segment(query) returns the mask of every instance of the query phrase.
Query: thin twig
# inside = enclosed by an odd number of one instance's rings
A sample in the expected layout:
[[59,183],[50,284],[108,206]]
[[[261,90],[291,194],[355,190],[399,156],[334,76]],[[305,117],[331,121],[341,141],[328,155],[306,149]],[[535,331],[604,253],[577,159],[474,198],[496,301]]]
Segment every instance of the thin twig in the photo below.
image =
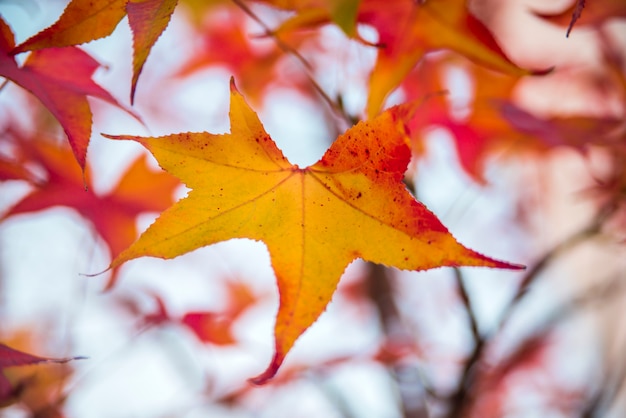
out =
[[481,339],[475,314],[475,311],[472,306],[465,284],[465,279],[462,272],[460,268],[454,268],[453,270],[456,286],[464,306],[467,314],[471,332],[475,343]]
[[527,293],[529,288],[537,279],[547,266],[575,246],[600,233],[603,224],[615,211],[617,206],[610,204],[599,210],[598,214],[589,225],[574,234],[544,254],[542,258],[530,269],[526,273],[522,279],[515,295],[505,310],[497,327],[491,332],[483,337],[479,336],[472,352],[465,363],[457,388],[450,398],[450,407],[447,418],[462,418],[464,410],[468,407],[467,403],[470,392],[476,380],[476,368],[483,356],[485,348],[506,325],[520,302]]
[[311,74],[313,68],[311,64],[295,49],[281,40],[278,35],[241,0],[232,0],[239,8],[261,26],[266,36],[271,37],[279,48],[284,52],[293,56],[305,68],[307,77],[308,77],[314,88],[322,98],[336,114],[340,115],[350,126],[353,124],[353,118],[347,114],[341,105],[329,97],[329,96],[316,81]]
[[[405,339],[410,338],[402,325],[398,308],[395,302],[393,289],[390,283],[389,271],[386,267],[368,262],[369,269],[366,278],[368,293],[377,310],[383,332],[386,339]],[[406,376],[407,366],[393,365],[389,368],[392,379],[397,382],[400,407],[403,418],[428,418],[428,412],[424,399],[415,400],[415,389],[420,389],[423,394],[427,392],[423,385],[419,383],[421,387],[417,387],[414,382],[407,382]]]
[[601,208],[597,215],[590,224],[560,243],[544,254],[544,256],[531,268],[526,273],[522,279],[512,300],[503,313],[497,329],[492,332],[492,335],[504,328],[520,301],[527,294],[530,287],[547,266],[560,256],[573,248],[579,244],[599,234],[603,225],[606,221],[617,209],[615,205],[611,204]]

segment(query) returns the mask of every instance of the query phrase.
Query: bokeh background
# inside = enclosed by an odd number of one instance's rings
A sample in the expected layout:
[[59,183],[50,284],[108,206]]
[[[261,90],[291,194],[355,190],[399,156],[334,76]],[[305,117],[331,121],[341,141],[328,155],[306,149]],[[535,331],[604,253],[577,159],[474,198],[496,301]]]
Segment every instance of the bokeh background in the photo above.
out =
[[[388,97],[387,106],[411,98],[415,87],[423,96],[446,88],[448,94],[425,100],[422,120],[415,126],[415,155],[406,182],[464,245],[494,257],[528,265],[526,272],[440,269],[419,273],[386,269],[357,261],[349,266],[327,311],[299,340],[275,380],[259,388],[246,381],[264,370],[271,357],[278,297],[267,251],[262,243],[242,240],[220,243],[171,260],[139,259],[121,267],[115,287],[105,292],[111,272],[91,277],[110,263],[109,249],[88,220],[69,207],[53,207],[37,212],[3,217],[0,223],[0,342],[24,351],[50,357],[85,356],[89,358],[64,364],[8,368],[3,371],[12,382],[26,382],[20,398],[0,408],[1,417],[595,417],[622,417],[626,411],[624,381],[626,373],[624,211],[624,123],[608,131],[566,121],[581,116],[593,121],[624,120],[626,36],[625,8],[616,0],[616,16],[588,24],[577,24],[566,39],[566,27],[537,15],[558,14],[572,6],[573,1],[486,0],[471,2],[471,10],[488,26],[507,55],[522,68],[554,69],[546,75],[507,81],[446,50],[428,54],[403,86]],[[168,28],[155,45],[141,76],[133,109],[144,123],[108,104],[93,99],[94,125],[88,156],[94,193],[110,194],[131,162],[145,152],[138,144],[107,140],[99,133],[152,135],[191,131],[228,132],[228,88],[231,75],[289,161],[303,167],[314,163],[349,124],[314,90],[313,79],[343,114],[362,118],[368,91],[368,76],[376,58],[376,48],[351,40],[334,25],[310,29],[293,46],[310,65],[307,69],[297,57],[278,48],[274,39],[235,3],[181,0]],[[30,137],[45,136],[64,146],[63,133],[39,102],[19,87],[9,82],[0,92],[0,155],[12,157],[5,139],[16,132]],[[104,65],[93,78],[129,107],[131,36],[125,19],[111,36],[80,46]],[[14,31],[18,43],[56,21],[67,2],[0,0],[0,13]],[[23,181],[0,181],[0,213],[5,214],[35,187]],[[290,14],[253,2],[250,9],[269,27],[275,27]],[[377,31],[363,24],[358,33],[375,44]],[[136,221],[142,231],[158,214],[145,212]],[[460,127],[477,126],[487,131],[472,136]],[[443,105],[448,119],[428,116]],[[501,132],[493,115],[510,122]],[[187,190],[180,184],[173,196],[183,197]],[[486,105],[500,108],[500,114],[485,112]]]

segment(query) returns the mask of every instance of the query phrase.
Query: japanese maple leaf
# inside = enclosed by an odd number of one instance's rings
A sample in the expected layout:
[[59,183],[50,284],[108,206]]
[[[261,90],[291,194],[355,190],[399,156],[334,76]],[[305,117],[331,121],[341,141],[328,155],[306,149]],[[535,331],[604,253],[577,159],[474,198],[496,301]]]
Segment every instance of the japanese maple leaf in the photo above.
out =
[[55,48],[32,52],[21,67],[9,53],[14,48],[14,38],[9,26],[0,18],[0,76],[5,77],[34,94],[59,122],[66,134],[75,157],[81,168],[85,168],[87,148],[91,137],[92,113],[87,96],[97,97],[123,109],[122,105],[107,91],[93,81],[91,77],[100,64],[85,52],[75,47]]
[[181,179],[191,190],[188,196],[167,210],[127,249],[110,264],[111,269],[137,257],[148,256],[169,259],[207,245],[235,238],[247,238],[264,242],[268,249],[278,284],[280,303],[275,328],[275,353],[267,370],[252,381],[262,383],[273,377],[296,340],[321,314],[330,300],[345,268],[357,258],[403,269],[420,270],[443,266],[481,266],[511,268],[520,267],[483,256],[459,244],[435,216],[412,196],[403,184],[403,175],[411,156],[405,123],[415,105],[395,107],[369,122],[361,122],[341,135],[317,164],[303,169],[289,162],[265,131],[255,112],[250,108],[231,81],[230,134],[184,133],[155,138],[131,136],[106,136],[112,139],[137,141],[149,149],[164,169]]
[[53,47],[61,47],[77,45],[105,37],[111,34],[123,18],[127,15],[129,23],[133,36],[133,75],[131,87],[131,104],[134,100],[137,82],[151,49],[168,25],[178,0],[102,0],[95,2],[91,0],[72,0],[67,6],[63,13],[55,23],[28,39],[13,50],[13,54]]
[[[38,165],[45,173],[46,179],[34,182],[35,189],[15,205],[0,220],[19,214],[35,212],[57,206],[64,206],[74,209],[92,224],[95,230],[107,244],[113,259],[137,238],[136,218],[138,214],[146,212],[159,212],[170,206],[173,201],[173,192],[180,182],[166,173],[153,171],[148,168],[146,156],[137,158],[125,172],[117,185],[110,193],[103,195],[96,194],[91,186],[89,165],[86,170],[87,190],[82,175],[76,164],[72,164],[72,154],[68,149],[41,138],[30,139],[18,138],[17,145],[22,147],[23,160],[29,163]],[[115,270],[108,287],[112,286],[116,277]],[[27,176],[24,180],[31,180],[33,176]]]
[[46,358],[37,356],[14,349],[4,344],[0,343],[0,402],[8,400],[12,395],[13,390],[11,384],[8,379],[4,376],[3,369],[10,367],[29,365],[43,363],[64,363],[78,359],[82,359],[85,357],[53,358]]

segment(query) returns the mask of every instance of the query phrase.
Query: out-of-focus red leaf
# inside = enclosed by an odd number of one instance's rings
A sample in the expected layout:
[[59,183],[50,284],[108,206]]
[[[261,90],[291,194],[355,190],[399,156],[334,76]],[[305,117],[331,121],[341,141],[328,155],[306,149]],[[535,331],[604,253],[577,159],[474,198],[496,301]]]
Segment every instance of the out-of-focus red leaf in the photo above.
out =
[[0,370],[8,367],[19,366],[42,363],[64,363],[73,360],[85,358],[83,357],[52,358],[38,356],[20,351],[12,348],[4,344],[0,343]]
[[9,367],[26,366],[31,364],[50,363],[66,363],[69,361],[83,359],[85,357],[72,357],[60,358],[42,357],[31,354],[12,348],[7,345],[0,343],[0,404],[7,401],[14,396],[14,387],[4,373],[4,369]]
[[305,45],[318,49],[315,33],[290,33],[280,36],[280,46],[273,40],[265,38],[255,39],[247,30],[248,19],[240,10],[225,8],[219,13],[215,12],[202,24],[198,37],[201,41],[200,49],[191,55],[190,60],[183,65],[176,76],[184,77],[204,69],[219,66],[225,66],[239,82],[239,88],[255,103],[260,104],[264,95],[272,88],[286,87],[300,92],[306,96],[312,95],[314,91],[306,74],[299,66],[292,68],[288,67],[290,61],[287,53],[281,47],[298,50]]
[[232,318],[211,312],[191,312],[184,315],[181,322],[194,332],[197,337],[204,343],[211,343],[217,345],[233,345],[236,341],[231,332]]
[[[90,184],[90,166],[85,167],[86,189],[82,174],[76,165],[72,163],[73,156],[68,148],[57,145],[43,137],[28,138],[22,134],[14,133],[14,139],[22,157],[17,157],[14,166],[22,165],[24,161],[37,165],[45,173],[46,179],[39,178],[33,184],[34,190],[9,210],[2,219],[20,214],[40,211],[56,206],[64,206],[74,209],[92,224],[95,230],[108,246],[113,258],[137,238],[136,218],[140,213],[161,211],[173,203],[173,193],[180,183],[173,177],[161,171],[156,172],[149,169],[146,156],[138,157],[125,172],[117,185],[110,193],[103,195],[96,194]],[[117,276],[114,272],[108,286],[112,286]],[[22,178],[27,181],[33,181],[30,174]]]
[[490,368],[486,365],[481,365],[480,373],[476,383],[471,388],[473,396],[467,416],[487,417],[494,418],[506,416],[511,411],[507,410],[508,398],[515,389],[512,379],[515,373],[527,373],[544,372],[547,352],[552,345],[550,338],[545,334],[540,334],[527,340],[506,357]]
[[610,145],[619,141],[613,135],[624,123],[622,119],[605,117],[591,117],[581,116],[542,118],[533,115],[510,102],[498,101],[496,105],[502,116],[515,131],[531,136],[537,139],[548,148],[559,146],[569,146],[581,150],[592,144],[599,145]]
[[[448,129],[454,139],[460,164],[466,173],[480,184],[485,182],[483,171],[486,158],[493,152],[499,152],[516,142],[516,134],[502,117],[498,109],[494,104],[495,99],[505,100],[509,99],[520,77],[498,73],[472,63],[456,55],[449,55],[425,58],[420,64],[403,82],[402,86],[409,98],[414,100],[430,96],[427,101],[423,112],[418,112],[411,121],[410,125],[413,136],[413,153],[419,155],[423,152],[424,144],[423,131],[429,127],[438,126]],[[473,98],[466,108],[461,109],[465,114],[461,116],[455,115],[455,110],[447,95],[432,93],[449,90],[445,75],[452,70],[460,71],[468,76],[472,84]]]
[[91,135],[92,113],[86,96],[95,97],[106,101],[124,110],[124,108],[111,94],[93,81],[91,77],[100,64],[85,52],[75,47],[45,49],[31,53],[20,68],[10,52],[14,46],[14,39],[10,27],[0,17],[0,75],[7,78],[35,95],[60,123],[66,133],[74,155],[81,168],[85,169],[87,149]]
[[532,73],[515,65],[503,52],[488,29],[475,17],[469,11],[465,0],[415,2],[410,0],[392,0],[382,3],[376,0],[364,0],[360,7],[358,21],[371,25],[378,30],[380,47],[376,64],[371,75],[367,109],[368,117],[373,117],[380,109],[386,96],[396,88],[427,52],[446,49],[453,51],[482,66],[505,73],[518,76]]
[[548,21],[561,26],[567,26],[566,36],[568,37],[575,24],[582,25],[599,25],[609,19],[621,17],[626,17],[626,2],[623,0],[576,0],[570,7],[560,13],[551,15],[538,13],[538,15]]
[[216,312],[189,312],[179,321],[184,325],[191,329],[200,340],[205,343],[211,343],[217,345],[230,345],[236,343],[236,340],[232,334],[232,325],[244,311],[258,301],[258,298],[245,283],[237,281],[230,280],[226,282],[226,296],[227,304],[224,310]]
[[523,109],[514,103],[513,95],[520,78],[494,72],[453,55],[425,59],[405,80],[402,86],[410,99],[422,98],[433,92],[448,89],[445,78],[450,70],[462,71],[472,82],[472,99],[461,111],[460,117],[445,95],[429,98],[424,111],[416,115],[410,124],[413,134],[414,154],[420,155],[424,147],[422,131],[433,126],[445,127],[453,137],[461,168],[480,184],[485,182],[484,171],[485,161],[496,155],[500,157],[513,156],[520,152],[541,152],[561,146],[571,147],[582,152],[590,145],[615,146],[620,143],[618,136],[624,121],[617,117],[576,116],[555,116],[542,118]]
[[181,317],[170,314],[166,306],[166,302],[158,295],[148,292],[156,304],[156,308],[146,314],[136,301],[132,299],[121,299],[121,306],[132,315],[141,318],[139,322],[140,327],[176,324],[181,325],[191,330],[201,342],[222,346],[232,345],[238,343],[231,330],[234,323],[244,311],[259,301],[259,297],[245,283],[233,280],[226,280],[225,285],[226,294],[224,298],[225,304],[224,308],[212,311],[200,311],[188,312]]

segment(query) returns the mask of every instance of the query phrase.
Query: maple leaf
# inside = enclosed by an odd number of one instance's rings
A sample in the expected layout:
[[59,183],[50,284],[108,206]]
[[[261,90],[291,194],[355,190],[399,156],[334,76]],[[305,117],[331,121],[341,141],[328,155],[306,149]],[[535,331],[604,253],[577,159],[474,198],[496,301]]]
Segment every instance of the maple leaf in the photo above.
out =
[[[51,207],[62,206],[73,208],[92,224],[96,231],[108,245],[112,259],[137,238],[136,218],[138,214],[148,212],[159,212],[171,205],[173,192],[180,182],[166,173],[153,171],[148,168],[146,156],[142,156],[136,159],[125,172],[114,189],[106,195],[99,195],[94,192],[89,180],[91,176],[89,166],[86,167],[85,179],[76,165],[71,163],[73,158],[69,149],[57,145],[40,137],[31,140],[17,136],[17,145],[21,147],[22,156],[17,158],[16,165],[21,165],[24,161],[37,165],[44,170],[46,177],[44,181],[40,177],[33,184],[35,189],[15,205],[0,219],[4,219],[20,214],[40,211]],[[116,276],[115,271],[107,287],[113,286]],[[33,175],[27,173],[23,180],[32,181]],[[88,187],[85,191],[85,182]]]
[[520,267],[483,256],[460,245],[435,216],[411,195],[401,181],[411,155],[404,123],[415,106],[395,107],[370,122],[361,122],[339,137],[318,163],[303,169],[290,163],[265,131],[255,112],[249,107],[231,80],[230,134],[182,133],[157,138],[104,135],[115,140],[134,140],[145,146],[156,158],[162,168],[181,179],[191,190],[188,195],[166,211],[127,249],[110,264],[112,269],[129,260],[144,256],[169,259],[207,245],[235,238],[247,238],[264,242],[269,251],[280,294],[280,304],[275,327],[275,354],[267,370],[252,381],[260,384],[273,377],[296,340],[321,314],[330,300],[345,268],[357,258],[403,269],[420,270],[442,266],[483,266],[509,268]]
[[17,350],[4,344],[0,343],[0,402],[7,401],[12,395],[13,390],[11,384],[8,379],[4,376],[3,369],[10,367],[21,366],[44,363],[65,363],[74,360],[86,358],[84,357],[52,358],[41,357]]
[[67,136],[75,157],[81,168],[85,168],[87,149],[91,135],[92,113],[86,96],[95,97],[106,101],[122,109],[126,110],[110,93],[93,81],[91,77],[100,64],[85,52],[75,47],[59,48],[52,48],[31,53],[20,68],[9,52],[14,48],[14,38],[10,28],[0,16],[0,75],[9,79],[35,95],[60,123]]
[[72,46],[81,44],[105,37],[111,34],[123,18],[127,15],[129,23],[133,36],[133,75],[131,87],[131,103],[133,103],[138,80],[151,49],[168,25],[178,0],[101,0],[97,2],[90,0],[72,0],[66,7],[59,19],[49,27],[36,34],[19,45],[12,50],[13,54],[47,48]]

